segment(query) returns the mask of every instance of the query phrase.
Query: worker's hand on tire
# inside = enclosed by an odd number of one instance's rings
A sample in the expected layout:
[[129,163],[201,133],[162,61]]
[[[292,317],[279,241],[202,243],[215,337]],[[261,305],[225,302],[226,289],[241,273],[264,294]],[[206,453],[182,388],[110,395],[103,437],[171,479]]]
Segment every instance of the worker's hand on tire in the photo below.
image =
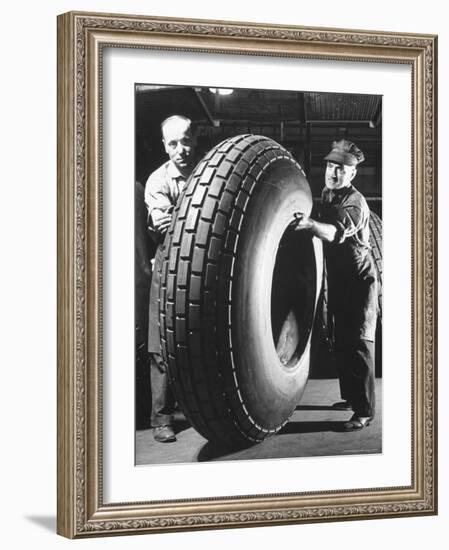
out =
[[172,213],[162,212],[155,216],[153,214],[153,221],[154,229],[160,234],[165,234],[169,227],[171,222],[172,217]]
[[306,215],[300,212],[296,212],[294,215],[294,221],[290,224],[292,228],[296,231],[307,230],[311,228],[313,223],[311,219]]

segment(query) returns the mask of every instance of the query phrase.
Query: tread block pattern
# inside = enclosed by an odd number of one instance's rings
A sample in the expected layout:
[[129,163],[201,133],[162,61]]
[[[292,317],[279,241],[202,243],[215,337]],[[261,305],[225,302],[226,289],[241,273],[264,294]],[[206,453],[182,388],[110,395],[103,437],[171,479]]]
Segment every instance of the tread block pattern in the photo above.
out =
[[276,431],[259,426],[252,418],[243,401],[239,386],[232,346],[232,325],[231,321],[232,279],[241,228],[245,220],[245,212],[258,181],[268,163],[286,159],[298,166],[295,160],[279,144],[264,136],[242,135],[225,140],[210,151],[196,167],[182,193],[174,211],[174,220],[166,237],[160,296],[160,320],[162,349],[177,400],[186,416],[198,432],[208,439],[231,445],[259,442]]
[[371,211],[369,224],[370,230],[370,242],[372,249],[372,255],[377,272],[378,286],[378,314],[381,319],[382,316],[382,293],[383,277],[382,266],[383,268],[382,259],[382,220],[375,212]]

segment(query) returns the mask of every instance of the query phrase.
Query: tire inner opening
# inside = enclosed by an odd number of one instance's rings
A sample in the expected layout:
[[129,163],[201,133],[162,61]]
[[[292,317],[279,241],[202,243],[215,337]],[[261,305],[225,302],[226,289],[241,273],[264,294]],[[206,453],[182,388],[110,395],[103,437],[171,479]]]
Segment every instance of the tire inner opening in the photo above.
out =
[[278,249],[273,273],[271,303],[271,319],[273,340],[281,365],[286,368],[294,367],[305,350],[313,325],[316,288],[316,269],[314,249],[311,236],[304,232],[295,232],[288,228],[281,239]]

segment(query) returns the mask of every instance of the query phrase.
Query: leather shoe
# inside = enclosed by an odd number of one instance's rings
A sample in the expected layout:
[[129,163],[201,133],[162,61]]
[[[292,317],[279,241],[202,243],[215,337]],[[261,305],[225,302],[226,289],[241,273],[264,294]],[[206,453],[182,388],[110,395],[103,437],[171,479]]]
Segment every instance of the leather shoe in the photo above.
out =
[[156,441],[162,443],[172,442],[176,441],[176,437],[172,427],[168,425],[163,426],[158,426],[153,429],[153,436]]
[[370,425],[370,423],[373,419],[372,415],[367,417],[365,416],[361,416],[354,414],[349,421],[344,423],[343,428],[344,431],[355,431],[360,430]]
[[352,410],[352,405],[347,401],[343,401],[341,402],[337,402],[332,405],[332,409],[344,411]]

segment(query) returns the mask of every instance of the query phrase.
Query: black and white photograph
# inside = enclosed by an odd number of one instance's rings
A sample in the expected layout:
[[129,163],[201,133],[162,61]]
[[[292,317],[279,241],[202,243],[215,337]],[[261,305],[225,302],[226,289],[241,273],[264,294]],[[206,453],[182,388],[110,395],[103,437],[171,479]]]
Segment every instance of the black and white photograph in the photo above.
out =
[[3,4],[2,53],[2,261],[2,363],[6,377],[2,399],[2,548],[42,550],[140,549],[185,550],[275,550],[279,547],[346,550],[350,545],[375,550],[398,543],[406,550],[443,550],[449,539],[449,439],[444,431],[449,412],[448,286],[449,184],[437,185],[449,143],[449,44],[448,20],[444,2],[422,2],[337,5],[334,1],[293,2],[88,0],[20,1]]
[[150,83],[135,84],[135,269],[135,464],[141,465],[273,459],[382,453],[382,95],[351,93],[181,86]]

